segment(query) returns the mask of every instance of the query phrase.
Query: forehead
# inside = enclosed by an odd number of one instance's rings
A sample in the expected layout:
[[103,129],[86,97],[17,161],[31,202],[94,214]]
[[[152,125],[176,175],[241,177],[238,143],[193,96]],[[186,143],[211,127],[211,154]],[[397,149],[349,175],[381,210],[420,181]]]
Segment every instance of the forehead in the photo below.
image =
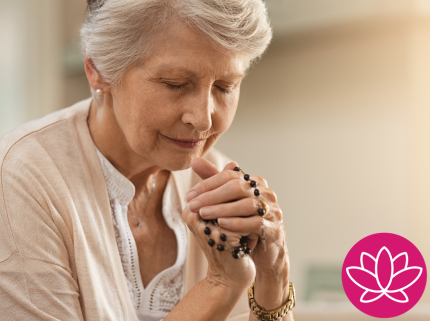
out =
[[178,22],[174,22],[156,36],[152,44],[149,55],[143,60],[140,67],[152,72],[172,74],[173,73],[186,77],[192,77],[199,78],[209,76],[213,76],[225,78],[231,80],[243,77],[249,63],[248,58],[240,53],[232,52],[222,52],[216,49],[212,43],[206,38],[184,23]]

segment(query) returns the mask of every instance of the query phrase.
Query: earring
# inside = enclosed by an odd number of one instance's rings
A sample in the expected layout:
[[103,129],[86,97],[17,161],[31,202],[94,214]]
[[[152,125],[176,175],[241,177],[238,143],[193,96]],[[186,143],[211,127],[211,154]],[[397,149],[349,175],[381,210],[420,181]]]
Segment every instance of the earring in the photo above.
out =
[[97,95],[101,96],[102,94],[103,96],[103,90],[101,89],[97,89],[96,91]]

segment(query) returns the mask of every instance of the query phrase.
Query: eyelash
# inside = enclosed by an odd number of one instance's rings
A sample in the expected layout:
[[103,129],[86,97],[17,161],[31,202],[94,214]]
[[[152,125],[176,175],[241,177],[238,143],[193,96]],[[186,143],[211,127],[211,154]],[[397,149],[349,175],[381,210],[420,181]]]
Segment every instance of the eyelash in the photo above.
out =
[[[187,83],[179,85],[175,85],[167,83],[166,84],[168,88],[175,90],[180,90],[184,88],[187,84]],[[227,94],[231,93],[231,90],[226,89],[219,86],[216,86],[221,92]]]
[[216,86],[221,92],[227,94],[231,93],[231,90],[226,89],[219,86]]
[[166,82],[167,87],[169,87],[171,89],[176,90],[180,90],[184,88],[187,84],[175,85],[167,83]]

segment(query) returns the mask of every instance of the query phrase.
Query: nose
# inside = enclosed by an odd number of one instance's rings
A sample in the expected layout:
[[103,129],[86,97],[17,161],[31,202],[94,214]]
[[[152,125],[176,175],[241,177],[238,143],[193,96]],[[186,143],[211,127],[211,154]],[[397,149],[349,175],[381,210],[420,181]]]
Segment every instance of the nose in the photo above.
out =
[[215,103],[210,90],[202,90],[192,98],[188,103],[186,110],[183,114],[182,119],[182,123],[192,125],[197,131],[201,132],[205,132],[209,130],[212,126],[212,114],[215,108]]

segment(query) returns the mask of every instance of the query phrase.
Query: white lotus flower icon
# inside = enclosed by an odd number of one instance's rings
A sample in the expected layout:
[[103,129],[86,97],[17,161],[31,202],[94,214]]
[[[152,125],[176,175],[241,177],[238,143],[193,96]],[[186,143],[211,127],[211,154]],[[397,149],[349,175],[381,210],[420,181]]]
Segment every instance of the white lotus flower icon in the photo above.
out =
[[406,303],[410,301],[404,290],[408,288],[416,282],[422,276],[423,268],[415,266],[408,267],[408,255],[405,251],[393,258],[388,248],[384,246],[379,251],[376,258],[365,252],[361,253],[360,261],[361,267],[352,266],[345,269],[349,277],[356,285],[365,290],[360,299],[361,303],[370,303],[379,299],[385,295],[390,299],[399,303]]

